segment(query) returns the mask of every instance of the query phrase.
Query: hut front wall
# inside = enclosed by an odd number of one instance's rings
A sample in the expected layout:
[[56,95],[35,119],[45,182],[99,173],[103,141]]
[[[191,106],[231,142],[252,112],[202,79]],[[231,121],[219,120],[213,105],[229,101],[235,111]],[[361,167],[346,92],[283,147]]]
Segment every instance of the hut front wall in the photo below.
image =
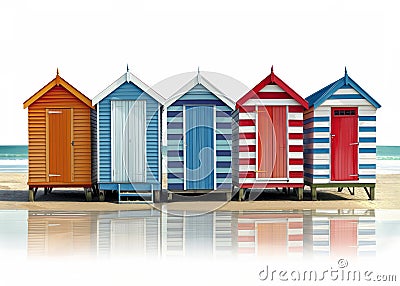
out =
[[[237,134],[233,134],[234,142],[233,150],[238,153],[232,156],[237,159],[234,165],[238,164],[238,171],[236,167],[233,176],[236,187],[243,188],[256,188],[279,187],[303,187],[303,113],[304,109],[298,102],[286,95],[287,98],[276,99],[277,95],[271,99],[271,94],[265,95],[262,92],[259,99],[250,99],[239,108],[239,118],[234,119],[238,122],[238,128],[234,129]],[[257,136],[257,106],[287,106],[287,125],[288,139],[287,143],[288,165],[288,178],[283,180],[269,180],[257,178],[257,144],[256,140]]]
[[311,109],[305,112],[304,119],[304,130],[305,136],[304,140],[305,156],[305,181],[309,183],[318,184],[326,184],[331,182],[331,140],[330,136],[331,128],[331,107],[358,107],[358,164],[359,180],[350,182],[357,183],[376,183],[376,109],[355,90],[347,88],[342,88],[335,92],[333,96],[316,109]]
[[55,86],[31,105],[29,106],[28,111],[29,157],[29,174],[28,185],[45,184],[48,182],[46,171],[46,109],[55,108],[73,108],[73,139],[74,143],[73,152],[73,171],[72,182],[64,182],[62,183],[85,184],[91,184],[91,137],[90,114],[90,108],[61,86]]
[[232,116],[231,118],[232,109],[201,85],[197,85],[178,100],[167,108],[167,127],[168,161],[168,189],[180,191],[184,190],[184,171],[185,166],[183,152],[184,145],[182,144],[184,135],[183,112],[185,105],[213,105],[216,109],[216,137],[216,153],[216,171],[216,189],[231,189],[232,183],[231,157],[232,125]]
[[114,91],[97,104],[98,116],[98,179],[99,183],[112,183],[112,155],[111,146],[112,142],[111,125],[111,101],[116,100],[146,100],[146,164],[146,181],[155,183],[159,182],[160,174],[160,137],[159,110],[159,103],[149,95],[145,93],[135,85],[131,83],[124,83]]

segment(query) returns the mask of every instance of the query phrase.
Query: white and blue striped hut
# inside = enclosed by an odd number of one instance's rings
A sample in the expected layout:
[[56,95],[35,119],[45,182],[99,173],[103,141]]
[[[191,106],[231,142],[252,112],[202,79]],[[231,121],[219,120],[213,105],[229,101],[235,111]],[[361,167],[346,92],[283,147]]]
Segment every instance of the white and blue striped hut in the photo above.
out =
[[364,188],[370,199],[374,199],[376,179],[376,111],[381,105],[376,101],[353,80],[348,75],[345,69],[345,75],[341,78],[306,98],[309,104],[309,108],[304,115],[304,161],[305,183],[311,187],[313,201],[317,199],[317,188],[335,187],[341,192],[346,187],[353,195],[355,186]]
[[99,199],[104,201],[106,192],[116,191],[120,202],[134,198],[142,197],[147,201],[152,201],[154,193],[161,190],[161,109],[164,99],[156,92],[127,70],[124,74],[93,99],[93,104],[97,109],[97,130],[98,178]]
[[195,77],[183,86],[166,101],[164,109],[167,113],[167,183],[168,190],[173,193],[206,193],[217,190],[230,195],[232,186],[231,152],[232,122],[231,114],[235,107],[235,102],[226,96],[199,72]]

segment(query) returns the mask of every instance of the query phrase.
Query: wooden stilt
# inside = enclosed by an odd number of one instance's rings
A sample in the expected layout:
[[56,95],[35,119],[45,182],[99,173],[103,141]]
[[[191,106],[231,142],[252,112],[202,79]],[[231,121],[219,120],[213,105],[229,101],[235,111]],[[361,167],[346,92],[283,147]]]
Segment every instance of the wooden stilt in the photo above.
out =
[[244,192],[244,189],[242,188],[239,189],[238,201],[242,201]]
[[311,192],[312,200],[315,201],[317,200],[317,188],[313,186],[311,188]]
[[303,188],[297,188],[297,197],[299,201],[302,201],[303,199]]

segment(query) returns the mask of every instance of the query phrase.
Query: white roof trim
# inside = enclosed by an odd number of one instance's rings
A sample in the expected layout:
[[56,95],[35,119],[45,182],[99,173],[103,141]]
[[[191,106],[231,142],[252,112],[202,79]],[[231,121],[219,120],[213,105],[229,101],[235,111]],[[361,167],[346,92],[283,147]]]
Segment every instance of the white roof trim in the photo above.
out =
[[149,95],[157,101],[162,104],[164,103],[165,99],[159,94],[154,90],[143,82],[137,77],[130,72],[126,72],[120,77],[105,89],[96,96],[93,98],[92,103],[93,106],[97,104],[111,93],[114,91],[124,83],[127,82],[131,82],[132,83]]
[[196,76],[183,86],[174,93],[169,99],[165,101],[165,107],[167,107],[171,105],[180,98],[188,92],[198,84],[202,85],[233,110],[235,110],[235,103],[232,99],[228,98],[225,94],[216,87],[201,74],[201,72],[196,74]]

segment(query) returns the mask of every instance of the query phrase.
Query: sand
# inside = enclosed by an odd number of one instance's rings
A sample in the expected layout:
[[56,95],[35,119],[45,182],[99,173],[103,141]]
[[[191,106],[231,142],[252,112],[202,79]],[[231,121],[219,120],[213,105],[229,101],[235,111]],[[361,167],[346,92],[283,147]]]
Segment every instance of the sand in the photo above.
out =
[[218,209],[223,211],[258,210],[337,209],[400,209],[400,174],[392,175],[377,175],[376,198],[374,201],[368,200],[368,197],[363,189],[356,189],[354,197],[347,192],[338,193],[335,189],[326,190],[322,190],[318,192],[318,201],[311,201],[311,193],[307,188],[304,193],[304,201],[297,201],[293,194],[288,195],[281,193],[270,193],[263,196],[263,200],[241,202],[233,201],[229,202],[219,201],[197,201],[193,197],[191,201],[185,202],[171,202],[167,204],[157,204],[153,206],[146,204],[121,204],[110,202],[85,202],[83,191],[70,189],[55,190],[50,195],[44,195],[43,191],[39,190],[35,202],[27,202],[28,192],[26,183],[27,179],[27,174],[23,173],[0,173],[0,210],[15,209],[38,210],[89,211],[141,210],[146,209],[167,207],[170,210],[182,210],[205,211]]

